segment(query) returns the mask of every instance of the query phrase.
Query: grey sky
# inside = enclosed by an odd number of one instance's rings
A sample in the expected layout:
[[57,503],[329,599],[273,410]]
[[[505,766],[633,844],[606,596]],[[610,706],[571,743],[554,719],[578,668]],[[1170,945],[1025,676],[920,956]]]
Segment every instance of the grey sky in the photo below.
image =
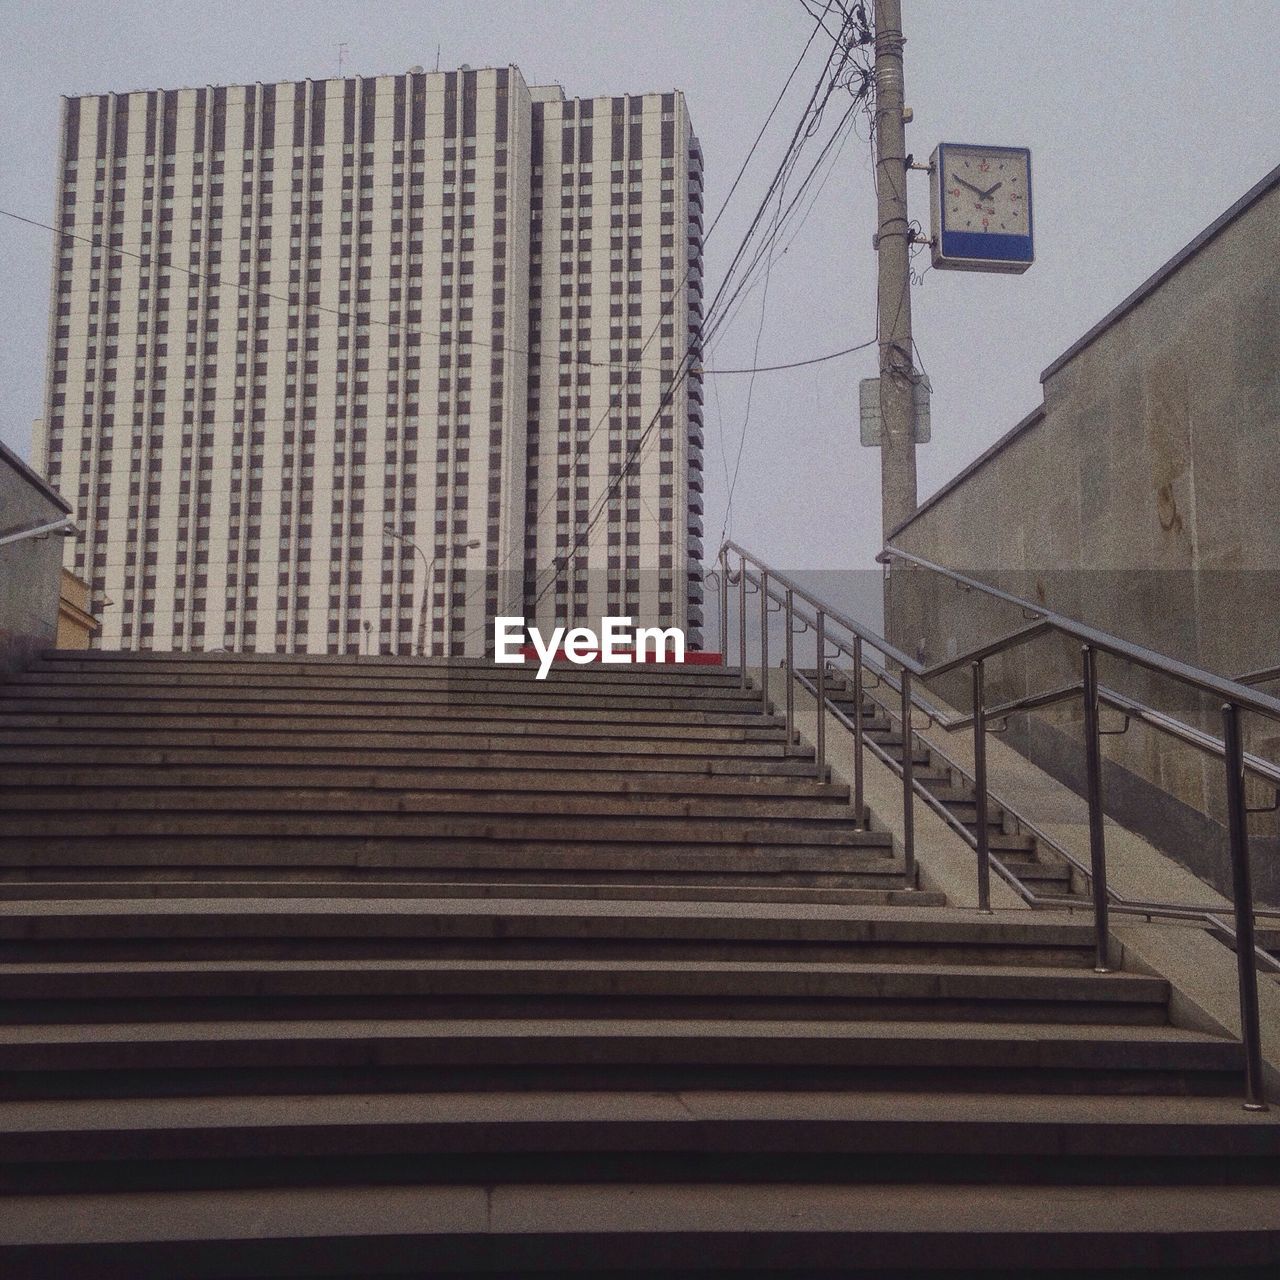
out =
[[[1039,402],[1039,370],[1280,160],[1276,81],[1280,0],[904,0],[907,101],[915,110],[907,145],[924,160],[938,140],[1027,145],[1033,149],[1037,263],[1021,278],[932,272],[913,291],[916,341],[933,385],[933,443],[918,452],[923,498]],[[559,81],[570,96],[682,88],[705,150],[709,211],[716,209],[813,24],[798,0],[402,0],[264,3],[0,0],[0,36],[8,53],[0,88],[0,206],[47,222],[51,217],[59,94],[334,76],[341,41],[347,74],[395,73],[417,64],[443,67],[519,64],[530,83]],[[867,565],[879,542],[878,454],[857,445],[857,380],[876,372],[874,349],[827,365],[757,377],[733,511],[733,535],[782,568]],[[853,137],[801,233],[771,271],[760,348],[761,363],[778,363],[836,350],[874,337],[874,202],[866,140]],[[42,399],[50,265],[50,234],[0,218],[4,295],[0,324],[0,438],[25,456]],[[760,197],[820,65],[816,47],[706,252],[711,294]],[[713,553],[724,516],[727,480],[743,433],[747,378],[707,380],[707,549]],[[706,361],[726,368],[750,364],[761,313],[757,289]],[[928,226],[927,175],[914,174],[911,212]]]

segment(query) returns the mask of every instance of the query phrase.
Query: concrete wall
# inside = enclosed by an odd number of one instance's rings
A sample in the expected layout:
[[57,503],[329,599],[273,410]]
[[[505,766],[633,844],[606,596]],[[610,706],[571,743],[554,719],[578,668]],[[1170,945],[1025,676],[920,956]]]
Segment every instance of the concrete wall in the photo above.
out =
[[[1280,662],[1280,314],[1280,173],[1275,170],[1043,373],[1044,404],[933,497],[889,539],[901,547],[1173,656],[1227,676]],[[1108,808],[1207,879],[1226,884],[1222,762],[1138,727],[1104,740]],[[887,604],[891,634],[906,648],[936,660],[1019,625],[1019,613],[915,571],[894,571]],[[1014,719],[1010,738],[1058,776],[1078,783],[1081,771],[1078,705]],[[988,678],[991,698],[1011,697],[1078,674],[1078,654],[1056,641],[993,663]],[[1103,660],[1101,680],[1220,735],[1220,708],[1167,682]],[[1280,845],[1275,818],[1252,818],[1255,878],[1280,900]],[[1280,724],[1251,717],[1247,727],[1249,749],[1280,760]],[[954,684],[948,691],[963,706],[968,697]]]
[[[54,646],[58,621],[63,537],[55,535],[39,539],[26,539],[0,546],[0,674],[23,667],[37,651]],[[59,519],[69,511],[69,505],[9,450],[0,444],[0,536]]]

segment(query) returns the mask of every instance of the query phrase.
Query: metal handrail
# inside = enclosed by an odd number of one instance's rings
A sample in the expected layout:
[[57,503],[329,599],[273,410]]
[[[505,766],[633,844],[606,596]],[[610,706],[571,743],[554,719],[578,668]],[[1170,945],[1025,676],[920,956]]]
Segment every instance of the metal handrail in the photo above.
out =
[[1249,685],[1271,682],[1280,677],[1280,666],[1271,666],[1235,676],[1235,680],[1239,683]]
[[[778,600],[785,617],[786,732],[789,746],[795,739],[793,684],[798,682],[815,696],[818,707],[814,765],[819,777],[826,777],[826,709],[854,734],[854,808],[859,826],[865,821],[862,767],[864,745],[901,773],[903,788],[903,856],[908,884],[915,881],[914,821],[913,708],[947,731],[972,727],[975,766],[971,775],[948,759],[948,765],[973,781],[977,832],[965,838],[976,848],[979,910],[990,911],[990,878],[993,868],[1029,905],[1062,908],[1062,901],[1036,895],[990,850],[986,741],[990,721],[1080,695],[1083,704],[1090,861],[1087,867],[1054,841],[1047,841],[1087,878],[1092,897],[1096,971],[1108,972],[1109,912],[1198,920],[1234,937],[1241,1011],[1246,1109],[1265,1110],[1256,960],[1271,961],[1255,943],[1255,914],[1280,914],[1254,908],[1249,861],[1245,771],[1277,784],[1277,807],[1280,803],[1280,766],[1243,752],[1242,712],[1251,711],[1280,721],[1280,699],[1094,628],[890,545],[877,557],[884,563],[900,560],[1023,611],[1026,623],[1015,631],[932,666],[910,656],[873,629],[834,608],[730,539],[720,546],[721,618],[728,627],[727,583],[736,581],[739,597],[739,665],[745,689],[748,628],[746,598],[749,582],[760,595],[761,670],[767,670],[769,601]],[[1125,715],[1125,729],[1134,719],[1225,761],[1234,926],[1221,919],[1216,908],[1132,901],[1108,887],[1103,805],[1100,707],[1105,703]],[[993,708],[985,704],[985,661],[1050,634],[1062,635],[1080,644],[1081,680]],[[1221,740],[1098,683],[1097,659],[1101,652],[1222,699],[1223,736]],[[903,750],[900,765],[864,738],[861,713],[864,671],[897,691]],[[912,686],[967,667],[971,673],[973,710],[968,717],[952,715],[916,694]],[[851,720],[831,704],[826,685],[828,660],[842,652],[851,658],[855,715]],[[812,683],[795,669],[792,641],[796,620],[815,631],[816,667]],[[898,668],[897,677],[864,659],[868,646]],[[828,622],[849,633],[851,641],[833,640],[837,654],[827,654]],[[797,601],[813,610],[812,620],[798,616]],[[738,559],[736,580],[729,571],[730,555]],[[762,696],[768,706],[768,680],[763,679]]]
[[24,540],[44,537],[54,533],[70,533],[75,531],[75,520],[73,516],[67,515],[54,521],[0,535],[0,547]]

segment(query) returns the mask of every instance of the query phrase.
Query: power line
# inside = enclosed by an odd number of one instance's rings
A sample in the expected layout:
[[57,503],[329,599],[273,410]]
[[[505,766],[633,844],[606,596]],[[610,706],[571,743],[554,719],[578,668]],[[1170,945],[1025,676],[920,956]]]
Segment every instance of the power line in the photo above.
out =
[[[831,95],[831,88],[815,114],[814,105],[821,91],[839,44],[838,39],[828,56],[795,130],[788,143],[787,150],[746,232],[741,240],[723,280],[709,308],[701,337],[705,343],[707,322],[714,316],[731,278],[741,260],[777,190],[786,183],[784,175],[790,171],[815,121],[821,119],[821,110]],[[594,511],[576,536],[572,545],[551,567],[554,572],[535,599],[535,608],[547,594],[565,566],[570,563],[631,470],[632,466],[643,454],[645,442],[675,389],[687,378],[692,370],[684,365],[698,344],[691,343],[681,361],[682,369],[664,395],[658,410],[644,430],[614,480],[596,502]],[[847,16],[841,28],[842,34],[851,22]],[[840,68],[848,57],[841,59]]]
[[[734,194],[771,121],[774,117],[817,34],[823,23],[819,18],[785,81],[732,184],[722,204],[703,239],[704,246],[718,225]],[[581,547],[583,537],[588,535],[598,521],[599,515],[608,503],[612,501],[622,481],[628,474],[634,462],[638,461],[640,454],[629,454],[616,479],[596,501],[594,512],[588,514],[586,527],[577,534],[571,547],[563,556],[557,555],[548,567],[552,571],[548,583],[535,599],[535,608]],[[673,381],[664,394],[658,411],[642,433],[636,447],[642,455],[644,442],[669,401],[670,393],[683,382],[693,370],[685,368],[679,375],[673,375]],[[615,406],[612,401],[575,453],[571,467],[575,467],[608,417]],[[769,199],[777,182],[776,173],[765,198],[731,264],[730,273],[740,256],[742,249],[753,233],[765,204]],[[802,116],[802,124],[807,117],[830,64],[832,54],[828,54],[823,70]],[[681,360],[681,366],[691,355],[700,354],[703,344],[703,332],[700,331],[696,339],[688,344]],[[542,516],[554,501],[559,501],[559,495],[553,491],[535,515],[535,523],[540,521]],[[512,548],[497,567],[497,572],[505,567],[519,548]],[[478,587],[464,600],[464,606],[477,596],[484,587]],[[656,325],[642,349],[647,348],[657,330]],[[683,287],[691,268],[686,268],[679,287]],[[716,303],[714,298],[707,314],[708,319],[714,310]],[[788,152],[795,146],[794,134],[788,145]],[[705,374],[713,375],[719,372],[715,370],[700,370]],[[475,634],[476,628],[464,635],[464,640]],[[493,573],[494,569],[487,569],[485,573]],[[829,3],[823,15],[831,8]],[[705,318],[701,329],[705,330]],[[672,305],[676,296],[673,291]]]
[[764,373],[787,370],[815,365],[858,352],[876,344],[876,338],[869,341],[819,356],[781,364],[730,369],[722,369],[707,371],[722,376]]

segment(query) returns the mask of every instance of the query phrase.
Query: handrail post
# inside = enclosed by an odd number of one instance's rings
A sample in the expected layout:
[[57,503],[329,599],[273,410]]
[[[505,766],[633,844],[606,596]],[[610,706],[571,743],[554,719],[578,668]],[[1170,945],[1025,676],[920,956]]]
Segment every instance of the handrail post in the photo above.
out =
[[1083,701],[1092,896],[1094,909],[1095,935],[1095,972],[1110,972],[1108,952],[1108,907],[1104,820],[1102,796],[1100,729],[1096,650],[1090,644],[1082,645],[1082,665]]
[[747,628],[746,609],[746,586],[747,564],[745,556],[740,554],[739,603],[739,648],[740,688],[744,691],[747,687],[747,672],[746,663],[747,645],[746,632]]
[[1232,875],[1235,937],[1242,1038],[1245,1063],[1245,1110],[1267,1111],[1264,1093],[1261,1038],[1256,971],[1254,955],[1255,941],[1244,771],[1244,757],[1239,708],[1226,702],[1222,708],[1230,854]]
[[984,660],[978,659],[973,663],[972,674],[973,734],[975,799],[978,861],[977,870],[978,910],[985,913],[991,912],[990,873],[990,838],[989,834],[984,675]]
[[767,716],[770,710],[768,656],[768,573],[762,568],[760,572],[760,617],[761,637],[760,648],[762,713]]
[[912,731],[911,673],[905,666],[901,673],[901,719],[903,746],[902,775],[903,783],[903,845],[905,882],[908,888],[915,888],[916,872],[914,842],[914,771]]
[[856,825],[859,830],[866,826],[863,763],[863,693],[862,640],[860,636],[855,636],[853,662],[854,736],[853,793]]
[[727,662],[728,634],[728,552],[722,547],[720,554],[719,595],[719,618],[720,622],[719,641],[722,661]]
[[819,781],[826,781],[826,728],[825,724],[826,706],[825,655],[825,613],[819,609],[816,616],[816,680],[815,684],[817,705],[816,748],[816,773]]
[[793,592],[789,587],[785,594],[785,642],[784,647],[786,740],[786,751],[789,756],[792,752],[795,740],[794,717],[794,687],[793,680],[794,658],[793,617]]

